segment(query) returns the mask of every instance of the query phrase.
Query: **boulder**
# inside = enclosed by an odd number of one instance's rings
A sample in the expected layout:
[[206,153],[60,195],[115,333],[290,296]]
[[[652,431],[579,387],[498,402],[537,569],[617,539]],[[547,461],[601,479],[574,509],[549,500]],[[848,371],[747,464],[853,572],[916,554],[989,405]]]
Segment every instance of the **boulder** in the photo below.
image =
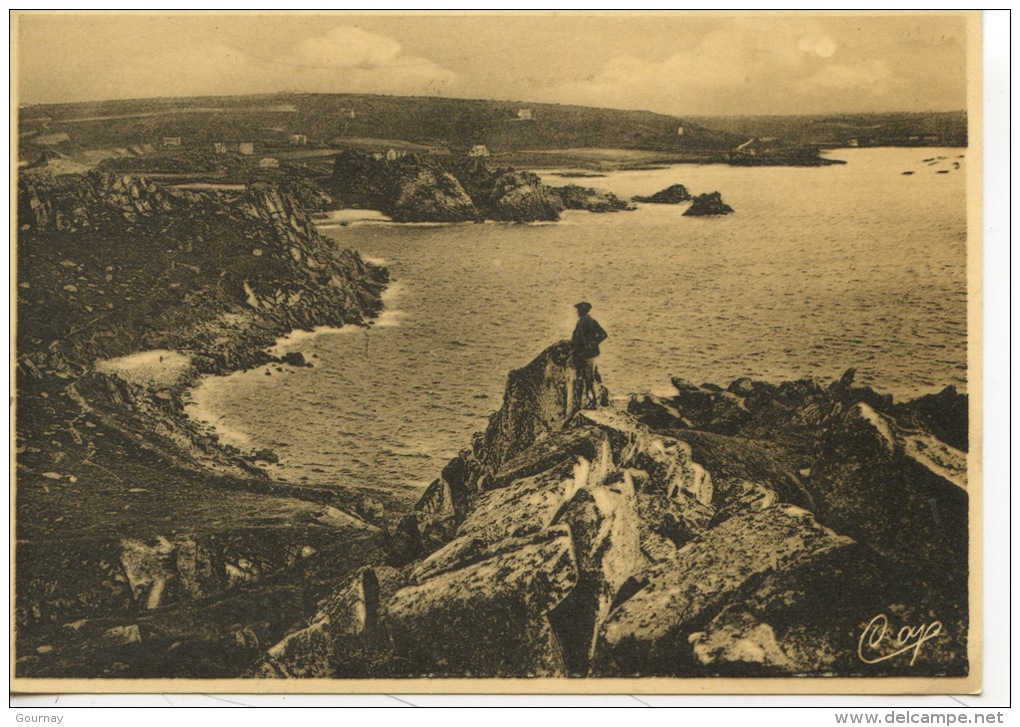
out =
[[562,676],[565,672],[561,648],[547,616],[576,586],[578,575],[569,526],[564,525],[541,531],[513,549],[451,571],[444,572],[395,592],[385,608],[385,622],[396,653],[405,660],[411,673],[418,675],[504,677]]
[[578,426],[559,431],[555,431],[539,439],[532,445],[502,464],[499,470],[484,479],[485,489],[494,489],[502,487],[515,480],[532,476],[552,469],[566,462],[575,463],[579,457],[593,464],[593,468],[604,471],[613,464],[608,437],[604,431],[594,426]]
[[742,480],[727,481],[719,490],[720,506],[712,518],[711,525],[715,526],[729,518],[747,512],[757,512],[774,507],[779,501],[779,497],[773,489],[759,483]]
[[969,451],[969,408],[968,395],[959,393],[954,386],[948,386],[938,393],[923,396],[895,407],[893,412],[898,420],[908,427],[924,429],[951,446],[962,451]]
[[549,616],[561,645],[566,673],[572,676],[587,676],[594,653],[596,635],[618,593],[631,576],[643,566],[639,537],[640,528],[634,486],[627,472],[617,473],[613,481],[590,487],[581,487],[557,515],[553,523],[569,524],[578,571],[578,579],[574,588]]
[[[637,497],[638,510],[640,520],[642,547],[646,546],[647,541],[665,538],[676,549],[691,541],[707,528],[713,517],[713,511],[683,493],[674,498],[666,497],[661,494],[639,493]],[[659,559],[653,555],[653,560]]]
[[683,212],[684,216],[702,216],[723,215],[731,213],[734,211],[731,207],[723,202],[719,191],[710,193],[697,195],[688,209]]
[[635,207],[608,191],[594,188],[587,188],[572,184],[552,189],[564,209],[583,210],[596,213],[615,212],[622,210],[634,211]]
[[418,582],[506,550],[517,539],[530,537],[547,527],[579,488],[600,483],[603,476],[590,462],[582,458],[575,457],[573,461],[565,460],[537,474],[523,477],[492,491],[480,495],[472,501],[470,512],[459,526],[453,539],[417,563],[410,572],[412,579]]
[[275,464],[279,462],[279,457],[273,450],[266,448],[262,448],[255,451],[252,455],[252,459],[256,461],[261,461],[272,464]]
[[518,480],[502,488],[486,492],[473,503],[473,509],[457,530],[457,537],[483,537],[488,542],[494,542],[509,536],[523,536],[543,529],[551,523],[560,507],[573,496],[576,491],[589,482],[590,463],[582,459],[578,459],[573,462],[565,462],[547,471]]
[[174,544],[164,537],[160,536],[150,543],[129,539],[122,540],[123,549],[121,560],[126,577],[136,600],[145,604],[146,609],[155,609],[161,605],[167,585],[175,577],[174,558],[176,549]]
[[497,221],[520,222],[547,221],[555,221],[559,220],[560,200],[546,185],[542,184],[538,176],[529,172],[520,172],[508,170],[490,180],[487,194],[481,199],[475,198],[488,217]]
[[654,429],[683,429],[692,427],[692,422],[683,416],[678,408],[667,399],[649,394],[642,395],[632,395],[628,403],[627,411],[635,416],[638,421]]
[[382,521],[385,514],[385,507],[382,502],[370,496],[366,495],[358,499],[355,510],[359,517],[373,524],[379,525]]
[[105,646],[120,646],[140,642],[142,639],[140,630],[138,624],[129,624],[131,625],[116,626],[106,630],[102,634],[100,639]]
[[616,465],[621,468],[633,468],[645,471],[649,476],[648,485],[643,489],[674,498],[681,492],[687,493],[709,507],[712,499],[711,479],[706,470],[692,461],[690,447],[677,439],[655,433],[627,413],[611,408],[594,410],[582,410],[576,416],[576,421],[599,426],[608,434]]
[[449,484],[441,478],[436,480],[428,487],[411,512],[402,519],[398,525],[392,552],[397,562],[402,562],[434,551],[452,538],[456,528],[456,512]]
[[[862,402],[851,408],[823,439],[820,454],[811,471],[811,487],[819,501],[818,515],[827,523],[859,539],[893,561],[915,568],[959,591],[966,593],[968,512],[966,454],[923,432],[906,430]],[[937,569],[930,568],[933,562],[940,563]]]
[[745,612],[739,612],[735,615],[727,611],[727,619],[714,619],[710,631],[691,634],[689,641],[692,645],[694,657],[702,666],[715,666],[723,663],[731,664],[753,665],[786,673],[795,672],[796,665],[786,654],[778,642],[773,628],[767,623],[761,622]]
[[[675,398],[661,402],[678,413],[681,422],[687,423],[687,427],[728,434],[737,434],[749,418],[749,412],[744,398],[729,391],[724,391],[704,385],[700,386],[691,384],[678,377],[673,377],[671,381],[679,393]],[[648,406],[635,405],[638,411],[647,417]]]

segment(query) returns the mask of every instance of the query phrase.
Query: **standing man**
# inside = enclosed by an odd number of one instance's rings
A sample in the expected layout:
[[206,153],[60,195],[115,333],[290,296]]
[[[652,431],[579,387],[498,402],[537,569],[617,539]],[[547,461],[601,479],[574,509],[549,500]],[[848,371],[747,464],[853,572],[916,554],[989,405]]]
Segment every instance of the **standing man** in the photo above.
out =
[[598,402],[598,396],[595,385],[596,371],[596,359],[600,353],[599,344],[607,338],[607,334],[597,321],[589,315],[592,305],[586,302],[580,302],[575,305],[579,319],[575,327],[572,338],[572,350],[575,364],[582,381],[582,407],[596,409]]

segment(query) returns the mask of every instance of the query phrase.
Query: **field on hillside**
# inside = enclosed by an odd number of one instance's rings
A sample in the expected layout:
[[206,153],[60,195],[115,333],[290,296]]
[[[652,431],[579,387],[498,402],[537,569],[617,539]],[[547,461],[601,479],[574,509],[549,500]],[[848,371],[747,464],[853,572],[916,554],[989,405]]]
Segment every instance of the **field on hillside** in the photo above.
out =
[[431,147],[464,149],[483,144],[493,151],[598,147],[653,150],[728,149],[737,141],[733,136],[692,125],[679,118],[649,112],[482,100],[362,95],[280,94],[265,96],[159,99],[33,106],[20,109],[19,137],[24,159],[28,152],[49,148],[68,152],[89,149],[119,149],[148,144],[161,146],[166,138],[179,139],[182,147],[253,141],[268,148],[291,145],[291,135],[306,135],[308,145],[319,146],[343,145],[361,139],[396,140]]

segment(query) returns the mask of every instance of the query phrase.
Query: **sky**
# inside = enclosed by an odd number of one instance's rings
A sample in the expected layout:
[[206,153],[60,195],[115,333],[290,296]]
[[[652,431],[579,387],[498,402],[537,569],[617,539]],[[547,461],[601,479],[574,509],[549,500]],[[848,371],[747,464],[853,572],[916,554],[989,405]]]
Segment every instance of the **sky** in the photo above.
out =
[[156,14],[132,13],[20,14],[17,18],[19,102],[23,104],[169,96],[227,95],[287,91],[439,96],[558,103],[646,110],[675,115],[797,114],[848,112],[961,110],[966,108],[966,22],[962,16],[922,14],[874,16],[786,14],[745,15],[634,13],[609,14],[409,15],[393,11],[376,15],[306,13],[225,15],[217,13]]

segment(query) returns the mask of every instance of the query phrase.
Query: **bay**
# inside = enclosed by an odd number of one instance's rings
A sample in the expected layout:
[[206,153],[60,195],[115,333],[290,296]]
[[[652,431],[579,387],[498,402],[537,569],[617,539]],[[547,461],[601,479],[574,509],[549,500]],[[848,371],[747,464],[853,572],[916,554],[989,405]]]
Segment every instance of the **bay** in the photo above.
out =
[[827,381],[856,366],[857,381],[904,399],[952,385],[967,389],[965,149],[876,149],[833,150],[847,165],[810,168],[686,165],[577,180],[542,171],[546,183],[603,187],[627,198],[682,183],[695,193],[719,191],[736,213],[714,218],[683,217],[684,205],[640,205],[637,211],[606,214],[567,211],[559,223],[524,225],[504,224],[398,225],[373,212],[347,211],[321,222],[322,232],[388,266],[394,281],[386,295],[386,311],[374,327],[300,333],[280,343],[279,351],[300,350],[316,365],[312,369],[258,370],[205,380],[193,393],[192,415],[216,426],[223,440],[244,447],[270,447],[282,457],[273,475],[290,481],[402,493],[412,500],[499,406],[507,372],[572,332],[575,302],[587,300],[609,336],[598,364],[606,386],[619,398],[634,392],[671,393],[670,376],[724,385],[741,376],[777,381],[811,375]]

